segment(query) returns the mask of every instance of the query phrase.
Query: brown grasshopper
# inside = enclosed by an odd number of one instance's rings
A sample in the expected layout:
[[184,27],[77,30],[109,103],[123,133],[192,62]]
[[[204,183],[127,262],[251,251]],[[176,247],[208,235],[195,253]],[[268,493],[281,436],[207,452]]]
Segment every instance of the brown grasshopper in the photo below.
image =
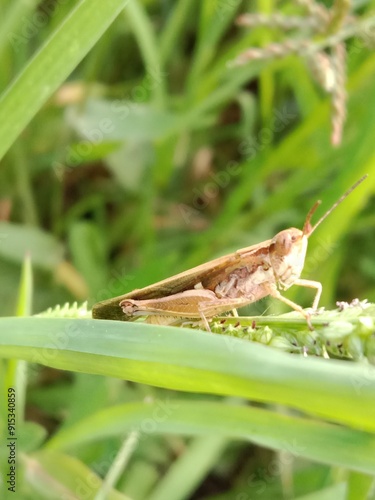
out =
[[368,175],[357,181],[312,227],[311,218],[322,201],[317,201],[308,213],[302,230],[291,228],[281,231],[270,240],[238,250],[233,253],[216,259],[141,289],[137,289],[121,296],[100,302],[94,305],[92,312],[94,319],[105,319],[132,320],[139,316],[149,316],[149,322],[154,322],[158,318],[165,324],[184,319],[202,320],[207,330],[210,330],[208,319],[254,302],[269,295],[283,302],[306,317],[309,328],[312,329],[310,314],[297,304],[281,295],[279,289],[285,290],[294,285],[315,289],[315,296],[312,307],[313,311],[317,310],[323,286],[319,282],[299,278],[303,269],[309,237],[322,222]]

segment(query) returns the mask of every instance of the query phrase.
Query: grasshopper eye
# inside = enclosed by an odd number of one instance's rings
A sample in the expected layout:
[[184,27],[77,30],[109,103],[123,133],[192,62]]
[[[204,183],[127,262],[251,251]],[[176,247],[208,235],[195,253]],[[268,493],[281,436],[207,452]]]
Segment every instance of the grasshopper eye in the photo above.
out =
[[283,256],[289,254],[290,251],[295,240],[295,236],[290,234],[291,233],[287,230],[283,231],[276,235],[275,240],[275,248],[278,255]]

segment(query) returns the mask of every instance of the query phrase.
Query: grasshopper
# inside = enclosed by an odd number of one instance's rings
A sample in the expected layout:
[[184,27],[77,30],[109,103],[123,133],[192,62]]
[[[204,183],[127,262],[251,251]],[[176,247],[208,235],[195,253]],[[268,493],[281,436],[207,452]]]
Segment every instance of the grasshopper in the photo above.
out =
[[148,316],[147,321],[168,324],[185,319],[202,321],[208,331],[210,331],[208,319],[232,310],[236,315],[236,309],[257,301],[269,295],[283,302],[306,317],[308,328],[313,329],[310,314],[300,306],[282,295],[279,290],[286,290],[293,285],[311,288],[316,291],[312,306],[313,313],[317,310],[323,287],[320,282],[299,278],[303,269],[309,237],[326,218],[368,175],[358,180],[312,227],[311,218],[322,201],[317,201],[308,213],[302,230],[295,228],[290,228],[277,233],[272,239],[238,250],[233,253],[216,259],[141,289],[137,289],[127,294],[97,303],[92,310],[93,318],[100,319],[134,320],[137,316]]

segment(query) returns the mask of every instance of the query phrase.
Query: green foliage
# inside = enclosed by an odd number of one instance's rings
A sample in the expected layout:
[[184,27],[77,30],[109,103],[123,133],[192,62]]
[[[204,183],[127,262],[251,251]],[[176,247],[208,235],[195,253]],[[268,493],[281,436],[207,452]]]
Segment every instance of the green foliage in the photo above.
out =
[[[8,388],[16,390],[17,498],[99,498],[241,500],[253,498],[367,498],[374,473],[374,306],[357,301],[333,311],[334,303],[360,297],[375,303],[373,248],[375,163],[373,140],[375,128],[375,56],[373,50],[374,0],[319,2],[313,0],[257,2],[259,10],[248,0],[176,0],[46,1],[0,0],[0,88],[4,90],[0,97],[0,315],[0,435],[8,436]],[[246,309],[248,317],[219,319],[213,326],[214,334],[194,329],[90,320],[91,304],[157,281],[222,254],[268,239],[283,227],[301,227],[307,212],[318,197],[323,201],[320,214],[365,172],[370,177],[311,236],[303,277],[322,281],[324,312],[312,320],[316,331],[309,332],[303,319],[267,299]],[[347,110],[341,145],[332,148],[330,119],[341,127]],[[249,48],[262,57],[241,66],[230,64]],[[286,295],[304,306],[311,305],[311,297],[292,288]],[[235,27],[236,17],[250,11],[252,27]],[[8,447],[0,446],[0,472],[8,471]],[[301,46],[305,49],[283,51],[297,54],[275,59],[275,49]],[[343,88],[342,48],[346,48],[346,109]],[[336,77],[328,97],[322,80]],[[13,497],[0,477],[1,498]],[[75,300],[88,305],[61,306]],[[28,316],[49,309],[39,317]]]

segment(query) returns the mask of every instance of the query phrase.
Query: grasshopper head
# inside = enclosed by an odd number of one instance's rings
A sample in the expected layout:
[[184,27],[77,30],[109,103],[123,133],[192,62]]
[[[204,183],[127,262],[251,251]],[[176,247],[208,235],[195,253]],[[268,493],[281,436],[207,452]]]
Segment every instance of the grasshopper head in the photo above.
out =
[[300,277],[304,264],[309,236],[314,230],[316,226],[312,227],[311,222],[312,216],[321,202],[317,201],[308,213],[302,230],[292,228],[279,232],[272,240],[270,250],[270,260],[275,273],[276,279],[280,286],[284,289],[288,288]]
[[272,239],[270,249],[270,258],[271,264],[278,282],[282,288],[287,289],[300,277],[304,264],[307,247],[308,237],[304,232],[295,228],[291,228],[280,232]]
[[340,203],[361,183],[368,177],[365,175],[360,179],[340,197],[324,215],[313,225],[311,223],[311,218],[321,203],[320,199],[315,203],[308,213],[302,230],[292,228],[279,232],[271,241],[269,252],[270,263],[274,271],[275,277],[280,287],[287,289],[300,277],[304,264],[307,247],[308,238],[315,230]]

